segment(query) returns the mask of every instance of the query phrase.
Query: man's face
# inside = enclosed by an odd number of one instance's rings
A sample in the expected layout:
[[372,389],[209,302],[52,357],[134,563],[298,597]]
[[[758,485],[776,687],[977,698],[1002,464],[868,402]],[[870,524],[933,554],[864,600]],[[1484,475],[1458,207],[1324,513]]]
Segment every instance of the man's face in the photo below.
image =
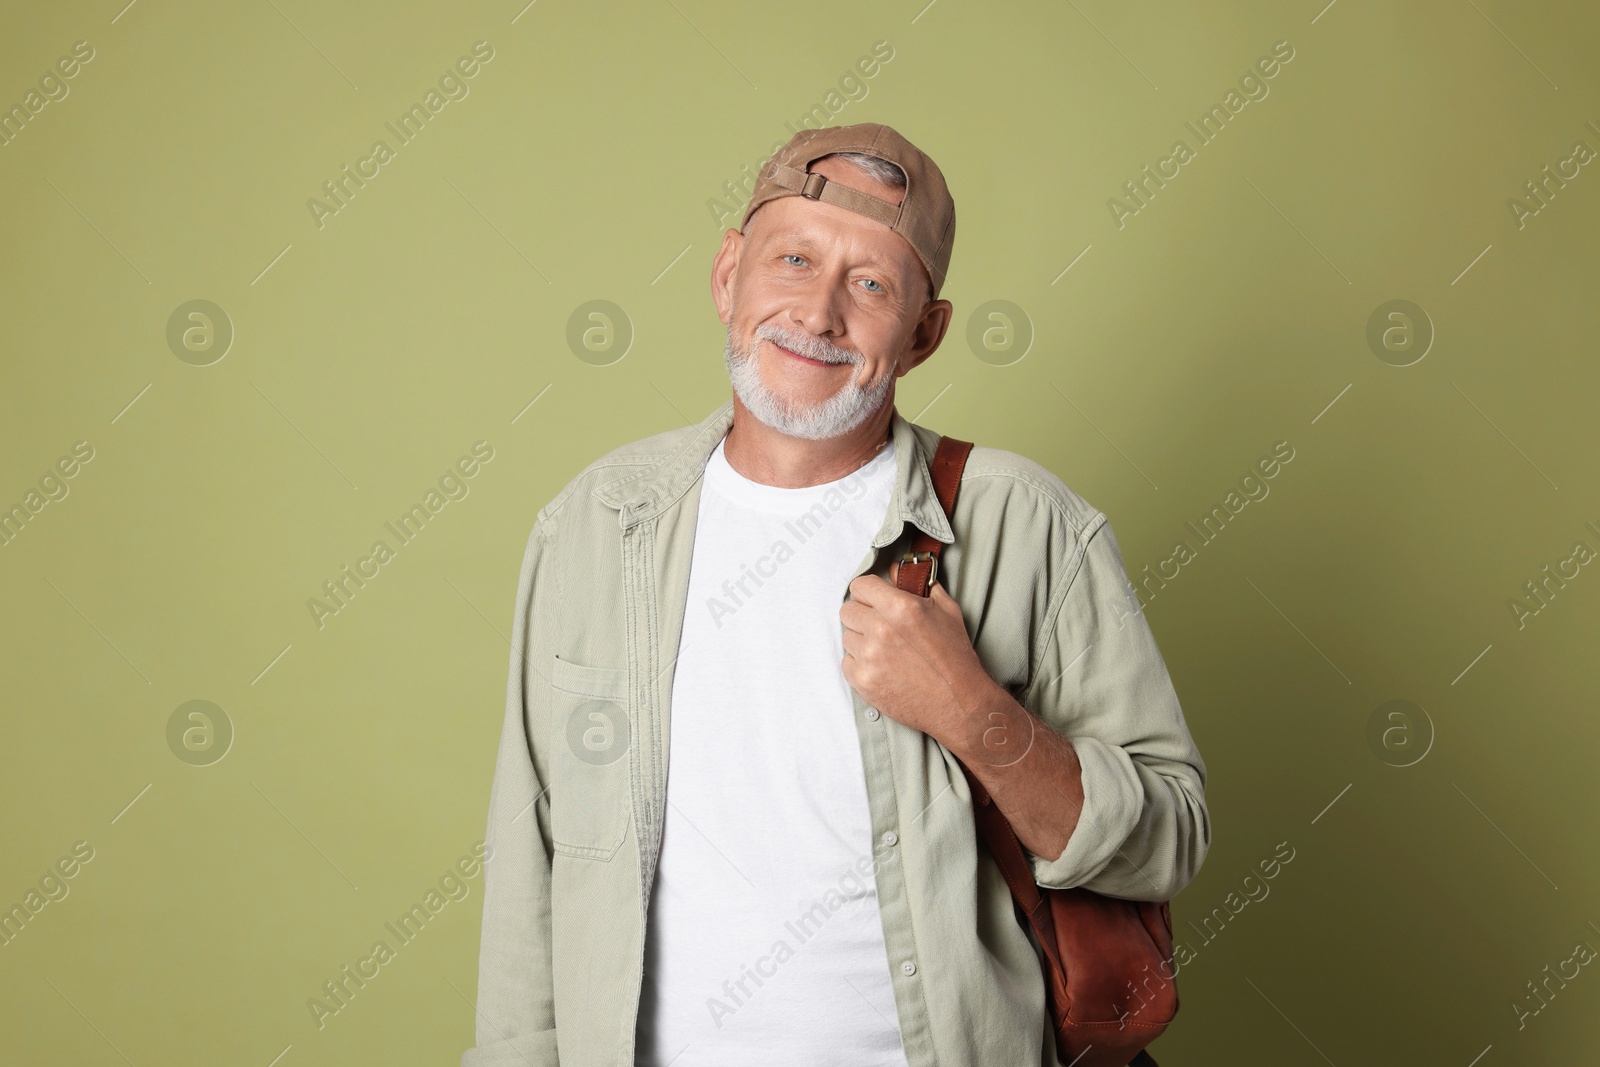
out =
[[[890,400],[895,379],[933,353],[949,323],[949,301],[931,301],[924,267],[908,243],[884,224],[830,204],[792,195],[763,203],[741,233],[726,233],[713,270],[713,293],[729,333],[725,356],[734,389],[740,401],[762,422],[792,436],[821,440],[850,432]],[[810,171],[892,203],[900,202],[904,191],[873,180],[843,160],[825,158],[812,164]]]

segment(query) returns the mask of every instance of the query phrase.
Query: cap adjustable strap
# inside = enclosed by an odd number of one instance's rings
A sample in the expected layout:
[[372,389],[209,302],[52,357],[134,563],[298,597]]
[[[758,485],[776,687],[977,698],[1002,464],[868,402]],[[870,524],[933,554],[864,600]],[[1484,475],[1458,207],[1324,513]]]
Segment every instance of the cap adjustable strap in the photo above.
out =
[[827,179],[825,175],[781,164],[774,164],[771,178],[776,184],[799,195],[837,206],[868,217],[892,227],[899,221],[904,203],[894,204]]

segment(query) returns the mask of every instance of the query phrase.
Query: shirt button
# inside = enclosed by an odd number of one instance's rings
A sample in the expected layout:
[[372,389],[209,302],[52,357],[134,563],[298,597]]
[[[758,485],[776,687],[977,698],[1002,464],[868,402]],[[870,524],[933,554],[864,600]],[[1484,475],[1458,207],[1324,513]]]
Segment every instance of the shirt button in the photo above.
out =
[[916,971],[916,966],[913,961],[907,960],[901,964],[901,969],[904,974],[908,976],[914,975]]
[[893,830],[884,832],[881,839],[884,846],[894,846],[898,841],[898,836]]
[[869,721],[875,721],[879,719],[880,715],[879,710],[873,707],[867,707],[865,714]]

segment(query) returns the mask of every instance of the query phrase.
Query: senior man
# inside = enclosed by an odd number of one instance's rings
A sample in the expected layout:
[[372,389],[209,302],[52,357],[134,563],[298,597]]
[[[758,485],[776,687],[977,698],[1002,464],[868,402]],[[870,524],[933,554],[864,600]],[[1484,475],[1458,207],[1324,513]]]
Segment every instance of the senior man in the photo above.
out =
[[[764,168],[738,231],[727,230],[710,275],[733,396],[698,423],[624,445],[590,464],[539,511],[521,564],[505,718],[491,795],[475,1045],[462,1065],[958,1067],[1057,1063],[1039,960],[998,868],[978,842],[963,761],[1013,824],[1038,883],[1142,900],[1169,900],[1196,875],[1210,843],[1204,768],[1106,518],[1035,461],[992,447],[972,448],[951,520],[934,494],[928,464],[940,434],[903,418],[894,405],[895,382],[939,348],[953,308],[940,297],[954,237],[954,204],[936,164],[887,125],[802,129]],[[930,598],[895,587],[896,560],[920,530],[946,545]]]

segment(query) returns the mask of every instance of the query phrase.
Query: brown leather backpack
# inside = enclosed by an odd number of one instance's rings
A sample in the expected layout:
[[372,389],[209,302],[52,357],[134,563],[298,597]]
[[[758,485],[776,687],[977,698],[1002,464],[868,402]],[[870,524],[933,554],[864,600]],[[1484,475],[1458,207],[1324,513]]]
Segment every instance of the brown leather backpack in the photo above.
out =
[[[1059,1062],[1077,1067],[1157,1067],[1144,1048],[1165,1030],[1178,1008],[1169,902],[1134,901],[1105,896],[1080,887],[1057,889],[1037,886],[1024,849],[1007,819],[971,771],[962,764],[973,798],[977,831],[999,867],[1040,952]],[[921,531],[898,563],[897,587],[920,596],[930,595],[942,542]],[[952,516],[961,474],[972,443],[942,436],[930,466],[935,491],[947,517]]]

